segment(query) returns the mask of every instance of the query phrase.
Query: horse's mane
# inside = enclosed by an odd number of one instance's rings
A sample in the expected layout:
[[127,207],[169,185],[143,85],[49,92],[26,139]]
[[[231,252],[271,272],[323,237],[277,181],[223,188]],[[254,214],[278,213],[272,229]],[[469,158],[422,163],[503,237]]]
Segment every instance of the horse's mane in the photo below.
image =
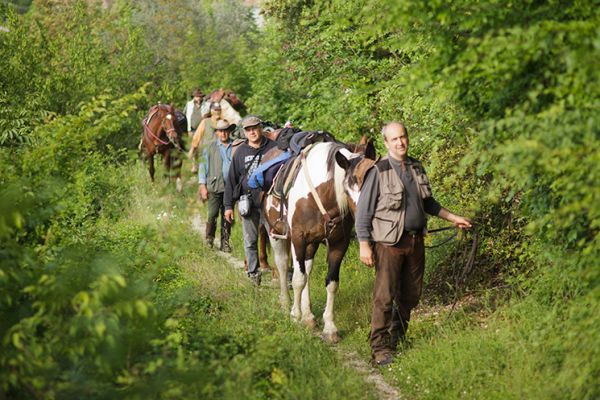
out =
[[327,161],[328,169],[333,163],[333,168],[334,188],[336,200],[341,216],[346,215],[349,209],[347,196],[344,185],[345,175],[346,177],[346,171],[339,166],[335,159],[335,153],[338,151],[344,150],[348,151],[345,145],[341,143],[333,142],[329,150]]

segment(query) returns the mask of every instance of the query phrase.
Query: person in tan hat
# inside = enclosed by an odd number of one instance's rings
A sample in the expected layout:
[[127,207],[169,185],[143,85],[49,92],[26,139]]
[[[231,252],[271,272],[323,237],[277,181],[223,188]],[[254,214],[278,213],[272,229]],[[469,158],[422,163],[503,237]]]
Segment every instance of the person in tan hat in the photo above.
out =
[[192,160],[192,172],[197,172],[197,168],[198,162],[196,158],[199,147],[206,146],[215,139],[214,133],[217,121],[221,118],[221,107],[219,103],[213,102],[210,107],[209,115],[203,119],[196,130],[192,139],[191,147],[188,153],[188,157]]
[[238,201],[238,210],[241,215],[245,254],[248,262],[248,276],[255,285],[260,285],[260,276],[258,254],[258,241],[259,223],[265,223],[260,206],[260,189],[251,189],[248,185],[248,178],[261,162],[262,156],[276,144],[263,135],[261,119],[254,115],[250,115],[242,119],[241,123],[246,139],[237,149],[232,159],[228,178],[226,182],[224,197],[225,217],[228,222],[233,222],[233,207]]
[[200,89],[194,89],[191,95],[191,100],[187,102],[184,111],[187,121],[187,127],[188,135],[192,136],[193,132],[197,129],[202,119],[201,105],[204,95]]
[[225,187],[231,162],[232,150],[232,141],[230,134],[235,126],[226,120],[222,119],[217,121],[215,128],[215,133],[216,139],[206,146],[203,152],[203,161],[200,163],[198,176],[199,182],[199,196],[202,201],[208,201],[208,212],[205,237],[209,246],[212,247],[214,242],[218,218],[220,213],[221,225],[221,231],[220,250],[226,252],[231,252],[231,248],[229,240],[231,227],[231,223],[224,218],[224,206],[223,202]]

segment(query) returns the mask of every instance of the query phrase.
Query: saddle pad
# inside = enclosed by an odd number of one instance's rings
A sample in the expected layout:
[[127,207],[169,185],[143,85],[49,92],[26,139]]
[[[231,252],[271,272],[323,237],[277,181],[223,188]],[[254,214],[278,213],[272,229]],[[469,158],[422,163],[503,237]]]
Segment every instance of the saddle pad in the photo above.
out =
[[275,177],[270,193],[281,199],[285,199],[291,188],[300,170],[301,165],[301,154],[306,155],[312,149],[313,145],[311,144],[302,150],[300,155],[294,156],[287,160],[278,171]]

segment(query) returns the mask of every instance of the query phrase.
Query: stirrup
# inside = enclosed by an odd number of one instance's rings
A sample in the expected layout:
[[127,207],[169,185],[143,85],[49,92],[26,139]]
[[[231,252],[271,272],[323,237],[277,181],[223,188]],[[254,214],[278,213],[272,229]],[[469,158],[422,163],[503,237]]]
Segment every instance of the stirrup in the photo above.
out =
[[274,232],[272,228],[269,233],[269,236],[273,238],[284,240],[287,240],[289,237],[289,231],[284,234],[279,234]]

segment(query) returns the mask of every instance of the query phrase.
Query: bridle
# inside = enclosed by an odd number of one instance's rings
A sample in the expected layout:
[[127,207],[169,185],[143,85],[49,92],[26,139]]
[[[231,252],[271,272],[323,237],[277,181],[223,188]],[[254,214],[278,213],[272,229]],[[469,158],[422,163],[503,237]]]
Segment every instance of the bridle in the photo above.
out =
[[[173,114],[165,110],[167,113],[163,119],[161,123],[161,129],[167,134],[168,141],[163,140],[155,133],[152,130],[149,126],[149,123],[156,113],[163,109],[161,103],[151,108],[148,116],[141,122],[143,126],[145,131],[157,142],[164,145],[172,144],[178,151],[183,153],[184,151],[181,147],[172,137],[177,137],[177,132],[174,126],[173,119]],[[167,120],[171,122],[170,127],[165,124]],[[175,133],[174,135],[171,133]]]

